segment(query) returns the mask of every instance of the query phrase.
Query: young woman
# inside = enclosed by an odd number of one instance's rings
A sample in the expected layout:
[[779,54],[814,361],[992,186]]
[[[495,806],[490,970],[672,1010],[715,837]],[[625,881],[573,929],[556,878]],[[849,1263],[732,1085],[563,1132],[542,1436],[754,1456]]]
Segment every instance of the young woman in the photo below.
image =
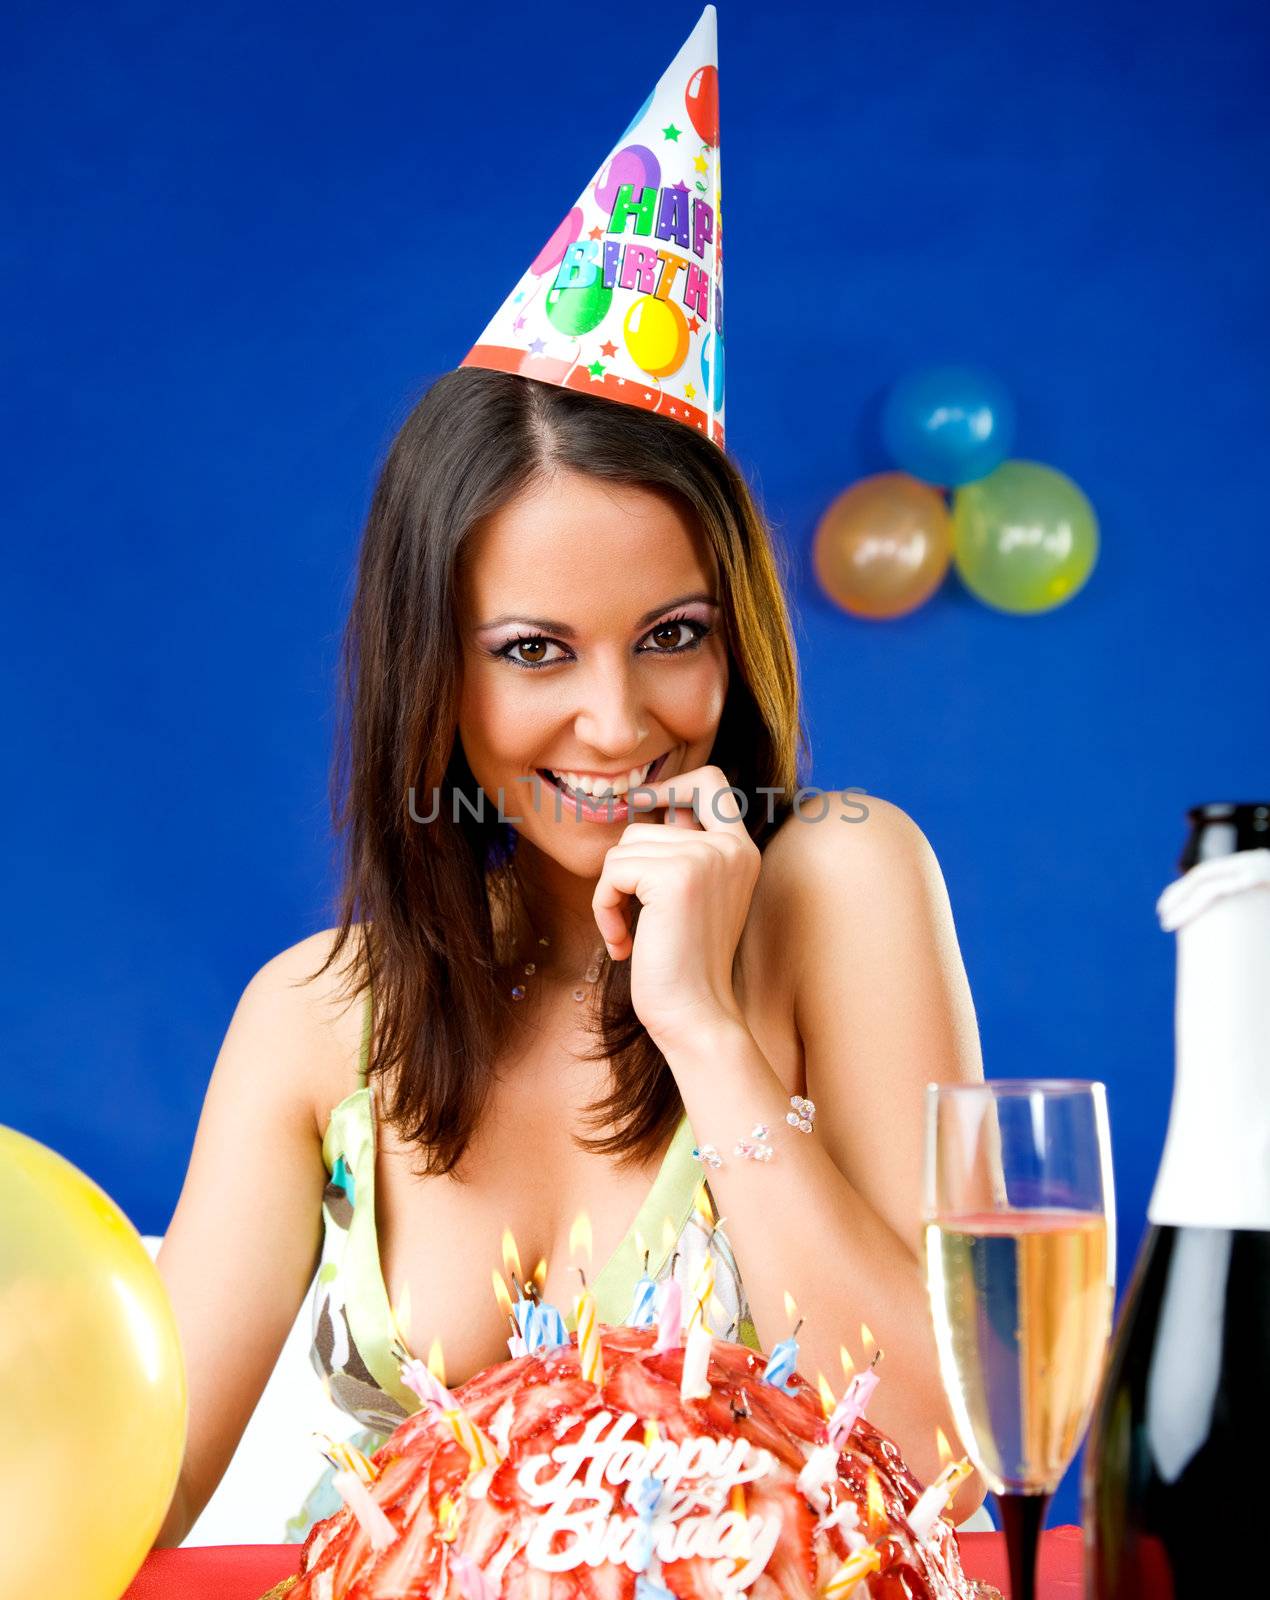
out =
[[[716,1263],[711,1329],[766,1349],[791,1332],[788,1295],[801,1318],[799,1370],[841,1386],[840,1348],[867,1362],[862,1323],[886,1355],[871,1414],[925,1480],[937,1471],[936,1426],[956,1437],[941,1388],[920,1268],[923,1085],[982,1076],[975,1019],[940,869],[923,833],[897,806],[857,793],[799,791],[802,738],[791,632],[775,548],[743,478],[718,445],[663,416],[520,376],[464,367],[435,382],[394,440],[372,499],[346,640],[346,733],[334,783],[346,861],[339,925],[278,954],[246,986],[212,1075],[185,1184],[158,1260],[181,1325],[190,1379],[190,1431],[180,1487],[158,1543],[179,1544],[220,1480],[317,1270],[314,1362],[371,1447],[418,1403],[396,1371],[399,1343],[421,1358],[439,1341],[451,1385],[507,1355],[508,1320],[491,1288],[509,1230],[547,1300],[567,1309],[585,1265],[604,1321],[624,1320],[637,1275],[677,1273],[691,1292],[707,1251]],[[294,1539],[339,1503],[324,1480],[290,1529]],[[960,1520],[984,1497],[972,1478],[953,1507]],[[590,1253],[574,1229],[586,1213]]]

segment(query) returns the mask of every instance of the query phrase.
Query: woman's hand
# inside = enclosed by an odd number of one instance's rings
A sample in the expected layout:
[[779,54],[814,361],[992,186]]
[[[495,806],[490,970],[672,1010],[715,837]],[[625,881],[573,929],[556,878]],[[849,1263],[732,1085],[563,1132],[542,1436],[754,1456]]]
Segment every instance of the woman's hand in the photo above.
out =
[[[632,1006],[652,1039],[666,1055],[695,1032],[721,1021],[736,1022],[742,1018],[732,985],[732,966],[759,873],[762,854],[749,835],[724,772],[710,764],[640,788],[639,811],[675,806],[663,822],[628,823],[619,842],[607,852],[592,902],[596,922],[613,960],[631,959]],[[632,940],[623,907],[630,896],[641,903],[637,932]]]

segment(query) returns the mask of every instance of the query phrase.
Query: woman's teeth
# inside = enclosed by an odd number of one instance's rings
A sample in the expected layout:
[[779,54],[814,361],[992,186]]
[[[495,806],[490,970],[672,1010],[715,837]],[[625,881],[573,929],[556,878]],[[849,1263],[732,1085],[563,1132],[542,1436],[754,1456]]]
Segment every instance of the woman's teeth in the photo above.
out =
[[566,794],[572,791],[579,791],[593,798],[600,798],[624,796],[630,789],[642,784],[655,762],[650,762],[637,769],[631,769],[626,775],[611,779],[597,779],[581,774],[543,769],[549,773],[552,779]]

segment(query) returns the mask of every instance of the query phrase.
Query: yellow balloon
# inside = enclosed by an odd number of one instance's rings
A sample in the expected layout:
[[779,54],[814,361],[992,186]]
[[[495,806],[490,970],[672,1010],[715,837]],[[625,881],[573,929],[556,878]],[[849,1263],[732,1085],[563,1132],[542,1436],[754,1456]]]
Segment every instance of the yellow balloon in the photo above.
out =
[[674,303],[651,296],[644,296],[631,305],[624,318],[624,338],[632,358],[639,367],[654,377],[663,377],[678,370],[687,356],[690,341],[688,327],[682,311]]
[[55,1600],[117,1600],[140,1568],[160,1529],[180,1474],[186,1440],[187,1386],[179,1333],[166,1289],[138,1233],[118,1206],[84,1174],[49,1147],[0,1124],[0,1165],[5,1187],[0,1248],[0,1595]]
[[813,568],[824,592],[850,613],[879,621],[911,612],[930,598],[943,580],[952,558],[952,535],[949,511],[939,491],[901,471],[867,476],[844,491],[828,506],[817,526],[812,546]]

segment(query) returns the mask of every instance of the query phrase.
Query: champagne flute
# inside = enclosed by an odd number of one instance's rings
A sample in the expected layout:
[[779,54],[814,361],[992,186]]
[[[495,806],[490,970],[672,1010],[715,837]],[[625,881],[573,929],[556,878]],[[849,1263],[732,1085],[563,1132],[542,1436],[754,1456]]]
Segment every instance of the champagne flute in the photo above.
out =
[[942,1378],[964,1448],[997,1498],[1007,1545],[1012,1600],[1034,1600],[1037,1547],[1048,1505],[1088,1426],[1110,1332],[1115,1278],[1114,1194],[1104,1085],[1095,1082],[1021,1079],[928,1085],[925,1165],[926,1275]]

